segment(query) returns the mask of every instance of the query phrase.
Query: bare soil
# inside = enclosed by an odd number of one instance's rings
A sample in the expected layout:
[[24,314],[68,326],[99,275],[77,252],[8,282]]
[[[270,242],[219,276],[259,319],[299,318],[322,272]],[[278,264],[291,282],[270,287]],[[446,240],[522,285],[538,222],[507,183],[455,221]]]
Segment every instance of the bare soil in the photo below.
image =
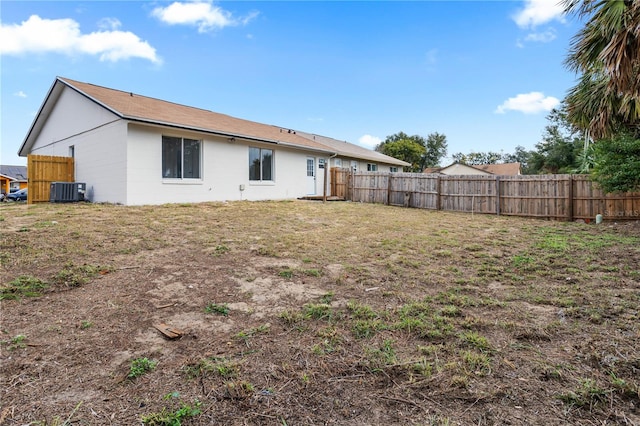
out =
[[[341,202],[327,203],[292,201],[187,204],[137,207],[105,205],[0,205],[0,367],[0,425],[126,425],[137,424],[232,425],[391,424],[450,425],[611,424],[640,425],[640,226],[639,222],[567,223],[504,217],[448,213]],[[131,378],[132,361],[145,358],[157,364],[153,369]],[[168,339],[153,326],[162,323],[182,332],[180,339]],[[17,289],[19,283],[39,283],[47,287],[32,293]]]

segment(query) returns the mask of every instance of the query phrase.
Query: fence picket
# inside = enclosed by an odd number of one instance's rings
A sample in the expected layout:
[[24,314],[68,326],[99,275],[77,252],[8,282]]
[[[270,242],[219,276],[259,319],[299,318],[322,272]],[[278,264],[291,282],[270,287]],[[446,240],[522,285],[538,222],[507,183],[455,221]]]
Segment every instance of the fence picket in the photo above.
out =
[[531,175],[511,176],[477,175],[455,176],[413,173],[363,172],[334,168],[332,172],[332,195],[352,201],[402,206],[406,205],[408,194],[408,206],[416,208],[504,215],[543,218],[555,220],[593,220],[597,214],[602,214],[605,219],[631,219],[640,220],[640,192],[617,194],[605,194],[586,175]]

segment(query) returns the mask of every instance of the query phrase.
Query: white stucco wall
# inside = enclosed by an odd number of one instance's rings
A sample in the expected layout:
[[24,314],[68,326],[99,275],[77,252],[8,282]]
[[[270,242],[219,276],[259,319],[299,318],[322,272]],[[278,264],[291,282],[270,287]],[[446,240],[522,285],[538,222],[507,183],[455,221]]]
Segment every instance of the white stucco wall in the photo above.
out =
[[[127,173],[128,178],[125,204],[134,205],[215,201],[285,199],[296,198],[307,194],[306,159],[309,153],[270,144],[249,143],[240,141],[229,143],[227,139],[183,130],[165,129],[130,123],[129,127],[127,151]],[[183,137],[202,140],[202,178],[178,180],[162,178],[162,134],[169,136]],[[274,149],[274,182],[249,182],[249,146]],[[244,185],[244,191],[240,191],[240,185]]]
[[125,203],[126,175],[126,123],[110,112],[69,88],[64,89],[34,143],[30,154],[70,157],[70,147],[73,146],[75,162],[75,181],[87,183],[89,201],[121,203]]
[[[32,148],[31,154],[36,154],[35,150],[41,150],[38,155],[46,155],[67,156],[69,152],[65,149],[64,139],[75,136],[118,120],[117,116],[104,108],[90,101],[70,88],[65,86]],[[42,152],[47,149],[47,153]]]

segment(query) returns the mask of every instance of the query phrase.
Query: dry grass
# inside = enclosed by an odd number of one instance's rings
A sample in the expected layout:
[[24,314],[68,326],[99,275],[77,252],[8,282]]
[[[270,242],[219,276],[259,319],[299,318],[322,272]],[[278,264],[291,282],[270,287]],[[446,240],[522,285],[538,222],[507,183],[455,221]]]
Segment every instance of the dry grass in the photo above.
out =
[[[18,425],[103,424],[168,424],[177,418],[184,424],[520,424],[640,424],[640,382],[640,227],[637,222],[591,225],[436,212],[349,203],[320,203],[292,201],[128,207],[105,205],[0,205],[0,371],[0,424]],[[126,379],[132,361],[143,357],[158,363],[155,368],[134,380]],[[180,340],[166,341],[151,325],[162,321],[185,332]],[[212,314],[212,307],[224,307],[225,315]]]

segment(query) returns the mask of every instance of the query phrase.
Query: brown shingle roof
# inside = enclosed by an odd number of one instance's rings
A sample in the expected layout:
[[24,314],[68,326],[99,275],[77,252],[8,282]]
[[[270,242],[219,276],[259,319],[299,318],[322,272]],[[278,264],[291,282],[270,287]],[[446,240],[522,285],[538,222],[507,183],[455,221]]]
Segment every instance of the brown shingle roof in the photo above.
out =
[[304,137],[326,146],[343,157],[348,157],[356,159],[362,159],[376,162],[380,162],[394,164],[400,166],[409,166],[412,164],[363,147],[343,141],[338,140],[324,136],[312,134],[304,132],[298,132],[298,134]]
[[[467,167],[473,168],[484,171],[491,174],[498,175],[512,175],[510,176],[520,175],[520,163],[514,163],[493,164],[475,165],[464,165]],[[422,173],[429,174],[440,173],[445,170],[457,164],[456,162],[444,167],[433,167],[424,169]]]
[[123,118],[203,131],[237,137],[261,140],[268,142],[277,142],[329,152],[333,152],[325,146],[298,135],[292,130],[275,126],[258,123],[206,110],[178,104],[132,93],[59,77],[58,80],[82,93],[111,110]]
[[520,163],[514,163],[492,164],[480,165],[473,166],[475,167],[493,174],[498,175],[512,175],[510,176],[520,175]]

